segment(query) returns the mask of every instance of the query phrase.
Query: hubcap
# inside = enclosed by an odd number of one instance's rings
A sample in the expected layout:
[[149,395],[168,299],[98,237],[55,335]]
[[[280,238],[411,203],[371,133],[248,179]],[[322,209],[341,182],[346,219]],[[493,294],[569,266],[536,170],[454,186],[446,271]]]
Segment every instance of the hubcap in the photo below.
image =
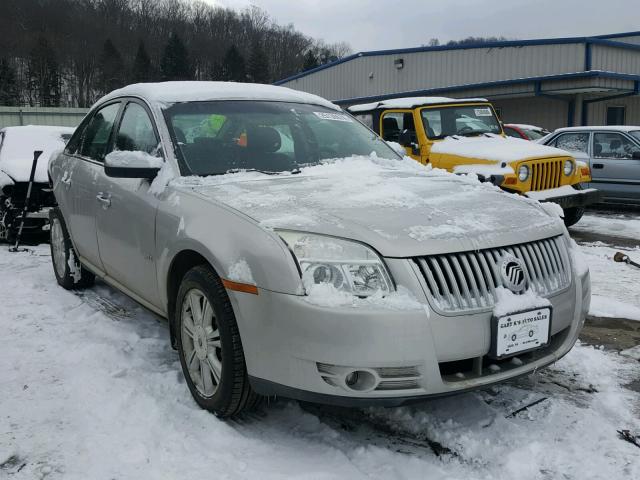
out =
[[192,289],[185,295],[181,310],[181,332],[183,352],[190,378],[200,394],[205,397],[212,397],[217,390],[220,381],[222,369],[222,351],[218,326],[212,307],[203,292],[198,289]]
[[64,235],[61,223],[56,217],[52,222],[50,236],[51,234],[51,244],[54,267],[60,276],[64,276],[66,257]]

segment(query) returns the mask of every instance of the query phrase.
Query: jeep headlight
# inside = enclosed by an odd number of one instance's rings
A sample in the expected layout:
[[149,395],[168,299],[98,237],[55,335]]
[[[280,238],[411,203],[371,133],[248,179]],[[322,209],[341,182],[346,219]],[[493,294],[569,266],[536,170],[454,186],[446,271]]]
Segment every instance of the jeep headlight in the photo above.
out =
[[573,173],[574,165],[572,161],[570,160],[565,160],[564,165],[564,174],[565,176],[569,176]]
[[380,257],[369,247],[361,243],[329,236],[293,231],[277,230],[278,234],[288,245],[293,253],[301,271],[303,284],[308,291],[313,285],[332,285],[338,290],[362,297],[368,296],[378,292],[386,294],[394,290],[390,275]]
[[518,177],[519,181],[523,182],[527,180],[529,176],[529,167],[526,165],[521,165],[518,170]]

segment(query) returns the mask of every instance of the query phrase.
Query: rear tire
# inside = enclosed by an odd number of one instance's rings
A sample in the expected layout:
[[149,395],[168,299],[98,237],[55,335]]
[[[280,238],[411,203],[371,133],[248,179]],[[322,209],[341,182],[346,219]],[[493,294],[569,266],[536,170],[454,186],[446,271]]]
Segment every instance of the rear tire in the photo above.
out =
[[81,289],[93,286],[95,282],[95,275],[84,268],[80,263],[75,253],[62,215],[58,207],[50,209],[50,244],[52,263],[55,276],[59,285],[68,290],[75,289]]
[[233,310],[226,291],[219,276],[208,266],[200,264],[187,272],[182,280],[176,299],[176,337],[181,365],[187,385],[198,406],[224,418],[236,416],[255,407],[261,398],[253,390],[249,381],[241,339]]

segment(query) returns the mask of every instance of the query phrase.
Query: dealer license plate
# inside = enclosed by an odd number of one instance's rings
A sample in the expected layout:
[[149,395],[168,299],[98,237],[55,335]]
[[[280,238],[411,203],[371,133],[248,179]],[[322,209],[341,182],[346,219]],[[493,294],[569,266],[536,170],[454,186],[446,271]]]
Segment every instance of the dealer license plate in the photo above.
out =
[[548,343],[551,323],[551,307],[544,307],[538,309],[516,313],[497,318],[493,317],[493,329],[492,356],[498,358],[538,348],[544,346]]

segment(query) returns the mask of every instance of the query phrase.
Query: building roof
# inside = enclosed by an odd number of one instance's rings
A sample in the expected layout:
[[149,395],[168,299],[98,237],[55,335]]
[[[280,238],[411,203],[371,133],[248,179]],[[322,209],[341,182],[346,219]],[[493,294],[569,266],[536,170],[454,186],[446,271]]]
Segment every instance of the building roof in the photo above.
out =
[[447,51],[483,48],[498,48],[577,43],[606,45],[621,48],[631,49],[640,51],[640,45],[616,41],[615,39],[631,36],[640,36],[640,31],[627,32],[585,37],[571,37],[523,40],[513,40],[490,42],[482,42],[448,46],[427,46],[385,50],[363,51],[354,54],[274,82],[275,85],[280,85],[334,66],[343,63],[362,57],[388,55],[395,55],[411,53]]

